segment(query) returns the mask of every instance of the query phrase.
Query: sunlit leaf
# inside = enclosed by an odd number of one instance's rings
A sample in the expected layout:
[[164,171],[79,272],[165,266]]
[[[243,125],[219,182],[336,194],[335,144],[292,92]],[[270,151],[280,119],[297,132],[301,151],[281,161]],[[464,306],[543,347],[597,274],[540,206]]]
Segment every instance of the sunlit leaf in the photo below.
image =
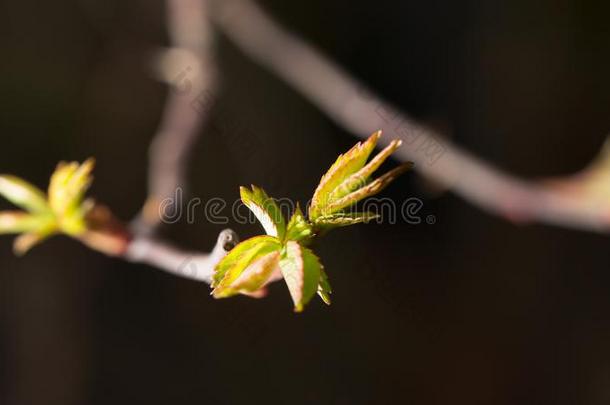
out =
[[231,286],[252,263],[259,258],[273,252],[281,250],[281,244],[277,238],[269,236],[258,236],[245,241],[234,248],[216,267],[212,286],[215,287],[212,293],[215,298],[223,298],[237,293],[231,289]]
[[289,241],[284,247],[280,261],[280,268],[295,306],[295,312],[301,312],[318,290],[320,278],[321,266],[319,260],[312,251],[293,241]]
[[333,202],[327,207],[326,212],[328,215],[345,209],[355,204],[365,198],[375,195],[384,189],[394,180],[403,173],[410,169],[413,165],[410,163],[406,163],[394,169],[361,188]]
[[48,226],[39,229],[35,231],[22,234],[16,238],[13,244],[13,250],[17,256],[22,256],[35,246],[54,234],[57,229],[53,223],[49,223]]
[[264,190],[253,185],[251,190],[245,187],[240,187],[240,192],[242,201],[255,215],[265,230],[268,235],[283,239],[286,231],[286,227],[285,220],[280,209],[274,200],[267,195]]
[[364,167],[343,181],[329,196],[329,200],[335,201],[368,184],[370,178],[377,169],[399,148],[402,143],[400,140],[393,140],[388,146],[377,155]]
[[317,292],[325,304],[330,305],[331,301],[330,294],[331,296],[332,290],[326,273],[322,265],[320,268],[320,278]]
[[91,173],[94,167],[95,163],[94,159],[88,159],[82,165],[75,162],[68,163],[62,162],[58,166],[51,178],[48,192],[49,196],[49,203],[54,212],[58,215],[69,215],[79,208],[83,201],[83,197],[90,186],[92,181]]
[[279,263],[280,254],[279,250],[267,254],[258,258],[250,264],[230,286],[230,289],[240,293],[253,293],[259,290],[267,284],[270,278],[278,267]]
[[314,219],[322,213],[328,204],[332,192],[350,176],[360,170],[365,164],[368,158],[374,149],[381,134],[381,130],[372,135],[363,143],[358,143],[351,149],[346,154],[340,155],[336,161],[322,178],[313,196],[309,211],[310,219]]
[[227,271],[231,268],[252,248],[262,243],[275,243],[279,244],[279,242],[276,238],[264,235],[248,239],[240,243],[236,246],[216,265],[214,274],[212,279],[211,286],[216,287],[224,277]]
[[85,232],[87,227],[85,218],[89,209],[93,204],[87,201],[83,201],[86,192],[90,186],[92,181],[91,173],[96,162],[91,158],[80,164],[76,162],[65,163],[65,162],[60,163],[51,177],[48,193],[49,195],[49,204],[57,217],[60,228],[65,233],[71,236],[78,236]]
[[303,214],[299,205],[298,204],[289,222],[287,227],[286,240],[298,241],[302,243],[306,243],[313,235],[313,231],[311,226],[306,219]]
[[327,216],[319,217],[314,224],[318,228],[324,229],[331,228],[347,226],[362,223],[367,223],[371,221],[379,218],[379,215],[369,212],[357,212],[355,213],[338,213]]
[[11,211],[9,212],[0,212],[0,234],[9,234],[29,232],[42,228],[48,224],[49,220],[54,220],[50,217],[36,216],[31,214],[19,211]]
[[15,205],[28,211],[34,213],[46,213],[50,211],[50,208],[46,200],[46,196],[41,190],[29,183],[17,177],[9,175],[0,175],[0,195],[2,196]]
[[86,216],[93,204],[93,201],[83,201],[86,192],[92,181],[91,173],[94,165],[94,159],[89,159],[81,165],[75,162],[69,163],[60,163],[52,175],[47,196],[41,190],[19,178],[7,175],[0,176],[0,194],[13,203],[27,210],[29,214],[12,212],[0,213],[0,233],[22,233],[14,242],[14,249],[17,254],[23,254],[36,244],[56,233],[61,232],[74,237],[79,237],[87,231]]

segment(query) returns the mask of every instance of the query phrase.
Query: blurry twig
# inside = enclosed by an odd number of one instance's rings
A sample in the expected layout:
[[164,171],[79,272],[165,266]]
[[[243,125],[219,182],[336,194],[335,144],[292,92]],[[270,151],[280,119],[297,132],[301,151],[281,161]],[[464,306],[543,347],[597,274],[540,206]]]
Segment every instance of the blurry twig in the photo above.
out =
[[119,257],[135,263],[144,263],[169,273],[194,280],[210,283],[215,266],[239,241],[237,234],[229,229],[223,230],[219,235],[213,248],[210,253],[184,251],[165,242],[145,235],[134,235],[122,222],[115,218],[111,211],[103,205],[96,204],[87,216],[88,230],[77,238],[90,248],[110,256]]
[[338,124],[359,137],[363,137],[381,128],[390,134],[386,139],[402,138],[404,146],[398,153],[402,160],[416,162],[416,170],[449,188],[467,200],[485,210],[516,222],[532,221],[585,230],[604,232],[610,230],[610,216],[607,201],[589,201],[590,194],[568,193],[545,182],[530,182],[516,178],[502,172],[454,145],[445,138],[415,121],[368,90],[339,66],[330,61],[320,52],[283,28],[255,3],[249,0],[214,0],[212,17],[224,33],[251,58],[274,73],[298,91]]
[[178,187],[185,188],[185,177],[190,151],[200,129],[207,117],[203,111],[198,111],[192,107],[192,92],[200,93],[203,89],[213,93],[217,85],[217,71],[213,59],[213,36],[208,17],[208,0],[166,0],[166,7],[168,28],[171,44],[171,48],[162,54],[156,68],[163,79],[173,85],[179,73],[185,69],[195,73],[186,80],[181,80],[181,85],[189,88],[174,88],[170,90],[159,128],[153,139],[149,152],[148,197],[142,211],[133,224],[134,232],[139,235],[151,235],[160,222],[158,208],[161,201],[172,197]]
[[[607,231],[610,219],[606,192],[596,192],[600,183],[610,180],[610,171],[599,172],[610,165],[598,163],[582,174],[566,179],[541,182],[529,182],[515,178],[500,171],[462,150],[434,131],[418,123],[368,90],[359,82],[312,47],[282,28],[251,0],[167,0],[168,22],[173,48],[166,52],[158,66],[163,78],[170,83],[185,67],[198,73],[182,83],[193,88],[173,90],[169,95],[161,124],[151,146],[149,168],[149,196],[142,212],[132,227],[131,237],[118,256],[134,262],[146,263],[176,275],[209,282],[214,266],[238,240],[233,231],[222,231],[211,254],[185,252],[150,237],[160,221],[158,208],[161,201],[172,196],[177,187],[183,187],[189,152],[206,114],[192,107],[192,91],[213,93],[217,85],[217,73],[212,53],[213,39],[210,24],[211,17],[230,39],[250,57],[276,74],[301,93],[338,124],[358,136],[363,137],[381,128],[390,133],[385,139],[401,138],[404,146],[397,154],[403,160],[414,161],[422,174],[444,185],[484,210],[518,222],[533,221],[586,230]],[[610,161],[610,148],[606,156],[599,159],[601,163]]]
[[171,85],[177,85],[174,81],[184,68],[195,73],[187,79],[182,78],[181,85],[189,88],[174,88],[170,90],[159,128],[153,139],[149,153],[148,198],[140,214],[132,223],[133,238],[121,255],[129,261],[145,263],[176,275],[209,283],[215,265],[239,241],[237,236],[231,229],[221,232],[214,248],[210,254],[186,252],[150,237],[160,222],[159,205],[164,199],[171,198],[178,187],[185,187],[185,178],[190,150],[202,125],[207,117],[204,111],[199,111],[192,106],[192,92],[198,94],[204,90],[213,94],[217,86],[217,71],[213,59],[213,35],[208,16],[208,0],[166,0],[167,21],[171,47],[161,57],[156,66],[161,77]]
[[122,257],[132,262],[140,263],[144,263],[181,277],[203,282],[210,283],[214,270],[215,265],[238,243],[237,236],[232,230],[226,230],[220,233],[214,248],[209,254],[197,252],[187,252],[171,246],[166,243],[145,237],[140,237],[133,240],[129,243],[127,250],[123,253]]

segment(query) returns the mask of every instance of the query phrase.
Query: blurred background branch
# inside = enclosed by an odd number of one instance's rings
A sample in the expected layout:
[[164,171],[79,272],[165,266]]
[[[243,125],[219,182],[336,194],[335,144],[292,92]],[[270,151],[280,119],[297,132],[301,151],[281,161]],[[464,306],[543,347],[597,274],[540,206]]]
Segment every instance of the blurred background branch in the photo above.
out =
[[[376,94],[313,47],[284,29],[252,0],[167,0],[166,8],[170,47],[160,53],[155,63],[155,69],[159,77],[170,86],[161,122],[149,148],[148,195],[145,205],[131,226],[133,237],[125,251],[124,257],[132,261],[143,262],[174,274],[182,275],[207,282],[215,264],[239,238],[233,231],[222,231],[211,254],[183,252],[152,238],[161,221],[159,208],[162,201],[172,198],[178,188],[187,186],[185,179],[191,150],[199,132],[208,118],[209,109],[195,109],[193,94],[213,97],[218,88],[218,70],[212,21],[248,56],[280,77],[343,128],[362,139],[381,128],[387,133],[381,142],[386,144],[394,138],[402,139],[404,146],[396,153],[402,161],[414,161],[419,172],[484,210],[515,222],[538,222],[585,230],[606,232],[609,224],[608,193],[598,191],[609,178],[607,167],[608,154],[601,157],[591,168],[576,176],[545,181],[529,182],[506,174],[458,147],[438,132],[416,121]],[[196,266],[197,271],[185,271],[185,263]]]
[[[386,143],[395,138],[403,140],[403,147],[397,153],[403,161],[414,161],[416,170],[484,210],[515,222],[537,222],[591,231],[606,232],[610,229],[610,198],[599,199],[599,193],[566,193],[564,188],[552,187],[554,183],[522,180],[501,171],[463,150],[438,133],[418,122],[378,96],[317,50],[279,25],[252,0],[215,0],[212,16],[222,31],[248,56],[274,73],[299,92],[341,127],[363,139],[376,130],[383,129],[386,133],[381,143]],[[603,178],[595,177],[599,182],[587,184],[586,188],[596,188],[610,181],[610,171]],[[576,181],[591,177],[581,176]],[[570,189],[577,189],[580,185],[576,184]]]
[[[437,131],[416,121],[368,88],[317,50],[282,27],[254,2],[249,0],[167,0],[166,8],[170,47],[160,53],[155,63],[155,69],[159,77],[170,86],[161,122],[150,146],[148,177],[148,196],[144,206],[132,225],[133,238],[124,254],[128,260],[146,263],[172,273],[208,282],[215,264],[238,239],[232,230],[221,233],[211,254],[184,252],[151,238],[161,222],[159,208],[162,201],[173,198],[177,188],[188,186],[185,179],[191,150],[199,132],[208,118],[209,109],[195,109],[193,93],[213,97],[218,88],[218,67],[214,50],[216,41],[212,20],[245,54],[280,77],[343,128],[362,139],[380,128],[387,133],[381,140],[382,145],[397,138],[404,142],[397,154],[402,161],[414,161],[419,172],[484,210],[517,223],[538,222],[571,228],[602,232],[608,231],[610,219],[606,193],[595,192],[609,177],[605,164],[597,163],[582,174],[565,179],[529,182],[506,174],[458,147]],[[196,267],[198,271],[189,271],[185,263]],[[605,154],[599,161],[607,161]]]
[[[291,296],[274,284],[267,299],[255,302],[243,297],[222,302],[210,300],[208,286],[182,277],[205,278],[206,259],[227,223],[245,237],[260,231],[259,226],[233,220],[228,206],[220,213],[229,222],[215,223],[203,219],[203,206],[172,224],[135,236],[129,229],[129,249],[117,258],[103,256],[62,236],[53,238],[22,259],[14,257],[7,244],[0,251],[0,404],[44,404],[291,403],[295,404],[410,403],[453,404],[494,403],[607,404],[610,397],[610,307],[607,235],[567,230],[565,226],[514,226],[503,219],[544,221],[534,216],[563,214],[556,209],[520,216],[501,195],[472,179],[460,166],[445,179],[480,188],[488,208],[451,192],[432,199],[425,180],[407,174],[383,194],[397,205],[415,197],[422,202],[418,225],[400,220],[333,233],[319,248],[336,291],[336,302],[328,309],[317,303],[300,318],[286,310]],[[404,144],[424,176],[452,158],[455,145],[494,164],[531,197],[541,190],[560,196],[560,204],[572,203],[573,228],[595,229],[593,214],[583,226],[582,212],[602,213],[608,201],[610,165],[605,153],[588,165],[605,140],[610,102],[610,33],[607,28],[610,3],[544,0],[540,2],[472,1],[314,1],[258,0],[251,5],[316,48],[316,59],[328,54],[340,68],[384,98],[379,100],[360,86],[345,107],[364,106],[363,117],[377,116],[387,139],[407,132]],[[166,101],[203,75],[193,54],[175,47],[168,28],[166,0],[28,2],[9,0],[2,3],[0,87],[4,102],[0,119],[2,172],[16,173],[41,186],[59,160],[96,156],[99,165],[90,195],[100,197],[120,219],[133,218],[147,198],[147,148],[164,115]],[[236,201],[238,184],[259,184],[273,195],[305,202],[318,182],[320,171],[368,129],[368,122],[350,127],[326,118],[324,109],[281,81],[275,73],[240,50],[222,21],[245,4],[224,0],[214,4],[214,62],[222,76],[222,90],[197,131],[199,138],[188,146],[181,178],[190,177],[191,197]],[[392,106],[442,133],[444,138],[423,137],[405,125]],[[166,47],[154,66],[164,83],[151,80],[151,51]],[[278,55],[273,45],[286,34],[284,29],[256,52]],[[240,30],[257,23],[257,19],[240,21]],[[526,182],[517,179],[545,179],[562,173],[557,179]],[[493,186],[501,174],[493,169]],[[170,60],[182,60],[172,71]],[[190,100],[199,95],[193,85]],[[477,169],[490,169],[479,160]]]
[[[160,125],[151,143],[149,154],[148,197],[142,211],[133,224],[134,232],[139,235],[148,235],[154,232],[160,221],[158,208],[161,201],[173,197],[178,187],[186,188],[185,177],[192,147],[199,131],[208,118],[206,111],[194,108],[192,94],[200,94],[204,90],[212,95],[217,87],[217,68],[214,62],[214,34],[209,22],[208,0],[166,0],[167,28],[171,42],[170,48],[160,52],[155,68],[161,79],[171,85]],[[179,76],[191,72],[188,78]]]
[[[148,196],[140,213],[131,223],[131,237],[125,249],[117,255],[133,262],[144,263],[178,276],[209,283],[216,264],[238,241],[238,237],[231,229],[221,232],[213,249],[210,253],[184,251],[159,240],[154,235],[162,220],[159,208],[162,201],[174,198],[177,188],[187,188],[186,174],[192,148],[199,131],[208,118],[205,110],[195,109],[192,93],[200,94],[205,90],[207,94],[213,94],[217,87],[217,68],[214,62],[214,34],[210,25],[208,0],[166,0],[166,19],[170,42],[170,48],[160,51],[154,67],[159,78],[170,86],[161,121],[149,149],[148,186]],[[95,249],[96,245],[88,244]]]
[[[149,153],[148,184],[148,197],[139,215],[132,223],[134,238],[129,244],[124,255],[129,261],[145,263],[179,276],[209,283],[215,265],[239,241],[237,236],[231,229],[221,232],[212,253],[186,252],[150,237],[161,223],[159,208],[162,201],[173,197],[177,189],[188,187],[185,178],[191,151],[199,131],[207,119],[206,111],[194,108],[192,93],[199,94],[203,91],[214,93],[217,87],[217,68],[214,62],[214,34],[210,26],[208,0],[166,0],[167,26],[172,47],[161,52],[155,65],[159,77],[171,86],[159,128],[152,141]],[[187,78],[180,77],[185,71],[194,73]]]

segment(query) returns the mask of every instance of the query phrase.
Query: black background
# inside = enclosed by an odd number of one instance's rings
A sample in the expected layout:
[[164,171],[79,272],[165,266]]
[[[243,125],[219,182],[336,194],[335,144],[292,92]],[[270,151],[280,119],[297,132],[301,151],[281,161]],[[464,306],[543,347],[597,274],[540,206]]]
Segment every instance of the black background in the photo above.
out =
[[[431,196],[427,182],[409,173],[384,193],[399,202],[414,196],[425,200],[422,215],[433,215],[437,223],[356,226],[330,235],[318,248],[335,290],[331,308],[315,300],[302,315],[294,315],[286,287],[278,283],[264,301],[241,298],[214,302],[207,286],[100,255],[67,238],[54,237],[20,260],[12,256],[9,236],[0,239],[0,404],[387,404],[607,404],[610,399],[610,285],[608,237],[541,226],[518,227],[484,213],[451,194]],[[539,1],[274,1],[262,2],[280,21],[325,51],[379,93],[416,117],[445,129],[455,142],[506,170],[530,178],[571,173],[583,167],[597,153],[607,134],[610,91],[610,32],[607,27],[610,4],[590,1],[545,0]],[[167,43],[162,1],[77,0],[37,1],[1,0],[0,9],[0,172],[16,173],[43,187],[58,160],[97,157],[96,181],[91,193],[127,221],[137,212],[145,197],[147,146],[158,123],[168,88],[152,78],[148,64],[155,46]],[[273,195],[306,201],[334,157],[356,141],[280,81],[252,63],[221,36],[218,46],[223,85],[210,125],[203,129],[190,166],[191,197],[236,199],[239,185],[255,183]],[[223,226],[210,224],[200,215],[194,225],[183,221],[165,229],[166,238],[192,249],[209,249]],[[257,226],[230,225],[245,238],[261,231]]]

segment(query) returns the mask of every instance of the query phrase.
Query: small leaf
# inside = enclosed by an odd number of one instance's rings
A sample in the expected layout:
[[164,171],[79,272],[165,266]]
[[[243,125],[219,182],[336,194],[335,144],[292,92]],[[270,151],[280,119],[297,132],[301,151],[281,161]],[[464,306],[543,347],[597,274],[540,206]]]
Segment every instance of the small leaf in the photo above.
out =
[[270,278],[278,267],[279,263],[280,251],[276,251],[265,255],[257,259],[247,267],[235,281],[230,285],[230,289],[240,293],[253,293],[259,290],[267,284]]
[[361,213],[338,213],[326,216],[320,217],[314,222],[315,226],[323,229],[324,230],[331,229],[337,227],[347,226],[362,223],[367,223],[380,217],[379,215],[369,212],[363,212]]
[[48,193],[49,195],[49,203],[54,212],[60,216],[74,214],[82,204],[84,196],[92,181],[91,173],[96,162],[91,157],[82,164],[75,162],[67,163],[61,162],[51,177]]
[[326,214],[331,214],[345,209],[355,204],[363,199],[374,195],[380,192],[384,189],[394,180],[403,173],[410,169],[413,165],[410,163],[406,163],[394,169],[382,176],[376,179],[367,185],[333,202],[327,207]]
[[312,251],[299,245],[299,243],[290,240],[284,247],[280,261],[280,268],[295,306],[295,312],[301,312],[305,306],[317,292],[320,279],[321,265],[318,259]]
[[275,243],[279,245],[279,241],[273,237],[262,235],[264,236],[259,236],[248,239],[240,243],[236,246],[216,265],[215,272],[212,279],[212,287],[216,287],[225,276],[226,272],[232,267],[251,249],[262,243]]
[[369,180],[372,175],[389,157],[392,154],[401,146],[402,141],[398,140],[393,140],[388,146],[377,155],[364,167],[352,175],[348,178],[332,192],[329,198],[331,201],[335,201],[368,184]]
[[9,175],[0,175],[0,194],[13,204],[33,213],[48,213],[50,208],[46,200],[46,196],[41,190],[29,183],[17,177]]
[[240,192],[242,201],[255,215],[264,228],[266,233],[270,236],[278,237],[279,239],[283,239],[286,231],[286,226],[284,218],[280,210],[275,201],[266,194],[264,190],[252,185],[252,191],[244,187],[240,187]]
[[53,220],[52,218],[32,215],[21,211],[12,211],[8,212],[0,212],[0,234],[9,234],[29,232],[39,229],[48,224],[49,220]]
[[305,218],[298,203],[297,202],[297,206],[289,222],[287,227],[287,231],[285,239],[294,241],[305,242],[309,240],[313,235],[313,231],[311,226]]
[[50,223],[46,226],[41,228],[36,231],[22,234],[16,238],[13,244],[13,249],[14,253],[18,256],[22,256],[35,246],[54,234],[57,229],[54,223]]
[[15,240],[14,249],[17,254],[23,254],[33,246],[55,233],[61,232],[74,237],[81,237],[87,230],[86,216],[93,205],[92,200],[83,201],[85,194],[91,183],[94,160],[90,159],[81,164],[76,162],[68,163],[60,163],[51,177],[47,196],[39,189],[17,177],[4,175],[0,177],[0,193],[13,203],[26,209],[31,214],[10,212],[6,213],[0,213],[0,233],[23,233]]
[[358,143],[351,149],[346,154],[340,155],[336,161],[322,178],[314,194],[309,211],[310,219],[314,219],[322,213],[328,204],[332,192],[348,177],[361,169],[374,149],[381,134],[380,130],[371,135],[364,143]]
[[215,298],[223,298],[238,293],[231,289],[231,285],[237,280],[250,264],[259,258],[269,253],[280,250],[281,246],[279,242],[276,238],[269,236],[258,236],[245,241],[241,243],[237,246],[217,265],[213,279],[212,285],[214,289],[212,293]]
[[332,291],[326,272],[325,273],[324,269],[322,265],[320,268],[320,279],[317,293],[326,305],[331,305],[331,300],[330,296]]

